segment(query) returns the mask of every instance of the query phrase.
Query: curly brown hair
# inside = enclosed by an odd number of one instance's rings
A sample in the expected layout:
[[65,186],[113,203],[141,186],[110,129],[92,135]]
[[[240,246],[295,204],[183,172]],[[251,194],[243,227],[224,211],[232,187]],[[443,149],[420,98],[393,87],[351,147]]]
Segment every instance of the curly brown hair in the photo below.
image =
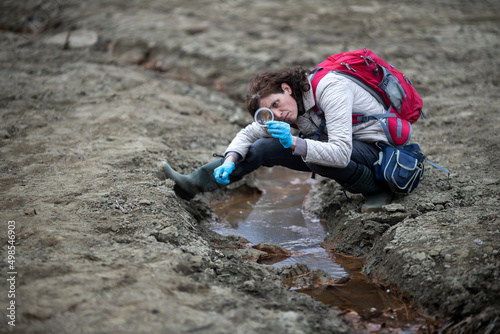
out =
[[309,70],[305,69],[301,66],[293,66],[295,67],[286,68],[271,72],[265,72],[254,75],[250,79],[246,99],[246,106],[248,111],[253,117],[256,111],[260,106],[261,99],[273,94],[284,93],[282,87],[282,83],[288,84],[292,89],[292,97],[297,101],[302,97],[302,93],[308,91],[310,88],[310,84],[308,78]]

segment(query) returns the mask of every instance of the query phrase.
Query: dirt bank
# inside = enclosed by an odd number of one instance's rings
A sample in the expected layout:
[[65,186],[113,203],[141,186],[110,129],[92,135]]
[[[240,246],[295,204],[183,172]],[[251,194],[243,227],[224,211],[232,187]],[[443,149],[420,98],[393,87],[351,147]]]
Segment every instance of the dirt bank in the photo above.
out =
[[[213,216],[203,197],[187,203],[174,195],[171,182],[158,181],[152,173],[155,162],[167,158],[178,171],[189,172],[223,151],[236,132],[250,120],[240,105],[248,78],[253,72],[294,64],[312,66],[331,53],[368,46],[406,72],[423,97],[426,116],[415,126],[414,137],[431,159],[453,171],[448,187],[443,173],[430,168],[418,192],[408,197],[400,196],[381,214],[359,214],[360,198],[355,196],[350,204],[335,184],[323,179],[305,204],[309,210],[328,219],[332,236],[327,245],[339,251],[367,257],[366,274],[399,287],[433,314],[450,318],[447,327],[452,333],[464,329],[479,332],[499,330],[499,256],[500,225],[498,216],[499,182],[498,37],[500,27],[494,14],[500,9],[496,2],[429,2],[397,4],[370,2],[246,2],[233,0],[217,3],[191,1],[107,2],[50,1],[5,2],[1,5],[0,174],[2,278],[7,275],[7,221],[15,221],[16,327],[0,322],[1,331],[59,333],[97,332],[170,333],[346,333],[355,331],[338,309],[322,305],[307,296],[285,291],[275,270],[242,259],[241,239],[217,236],[197,223]],[[1,280],[1,306],[10,302],[6,280]]]

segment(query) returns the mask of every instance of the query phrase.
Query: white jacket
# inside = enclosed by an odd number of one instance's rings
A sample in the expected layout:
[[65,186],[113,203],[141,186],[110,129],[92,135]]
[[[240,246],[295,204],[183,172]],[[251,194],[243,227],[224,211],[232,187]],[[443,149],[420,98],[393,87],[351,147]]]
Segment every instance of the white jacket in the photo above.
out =
[[[371,143],[379,141],[388,143],[387,138],[381,126],[377,120],[352,125],[352,113],[354,112],[366,115],[383,114],[386,110],[373,96],[360,86],[348,78],[329,72],[318,84],[316,92],[317,102],[325,114],[326,126],[322,136],[317,141],[312,139],[297,139],[305,141],[307,149],[302,158],[306,162],[343,169],[350,161],[352,150],[352,139]],[[273,137],[263,128],[254,122],[243,129],[237,134],[224,153],[237,152],[243,159],[254,141],[264,137]],[[303,134],[310,134],[315,132],[321,122],[321,118],[317,116],[313,108],[315,104],[312,89],[303,94],[303,100],[305,113],[297,118],[295,123]]]

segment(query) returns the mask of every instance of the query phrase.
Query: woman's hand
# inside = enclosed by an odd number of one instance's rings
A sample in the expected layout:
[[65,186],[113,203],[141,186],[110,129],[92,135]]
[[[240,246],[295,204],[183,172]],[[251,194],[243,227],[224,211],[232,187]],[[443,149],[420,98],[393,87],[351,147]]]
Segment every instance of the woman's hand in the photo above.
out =
[[286,148],[290,148],[293,144],[293,137],[291,133],[290,126],[288,123],[277,121],[272,121],[265,123],[268,128],[268,132],[272,134],[273,137],[279,139],[281,144]]
[[235,163],[227,160],[220,166],[218,167],[214,170],[214,176],[217,182],[220,184],[226,185],[230,183],[229,179],[228,178],[235,168]]

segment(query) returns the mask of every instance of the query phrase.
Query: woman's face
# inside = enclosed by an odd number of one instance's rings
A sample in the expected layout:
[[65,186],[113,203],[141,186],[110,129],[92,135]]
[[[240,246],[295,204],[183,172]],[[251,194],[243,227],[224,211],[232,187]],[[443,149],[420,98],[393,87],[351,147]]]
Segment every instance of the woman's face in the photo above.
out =
[[291,95],[292,91],[291,87],[287,84],[283,82],[282,87],[284,93],[271,94],[266,97],[261,99],[260,103],[260,107],[266,107],[271,109],[273,113],[276,120],[285,122],[291,124],[295,122],[298,116],[298,108],[297,103]]

